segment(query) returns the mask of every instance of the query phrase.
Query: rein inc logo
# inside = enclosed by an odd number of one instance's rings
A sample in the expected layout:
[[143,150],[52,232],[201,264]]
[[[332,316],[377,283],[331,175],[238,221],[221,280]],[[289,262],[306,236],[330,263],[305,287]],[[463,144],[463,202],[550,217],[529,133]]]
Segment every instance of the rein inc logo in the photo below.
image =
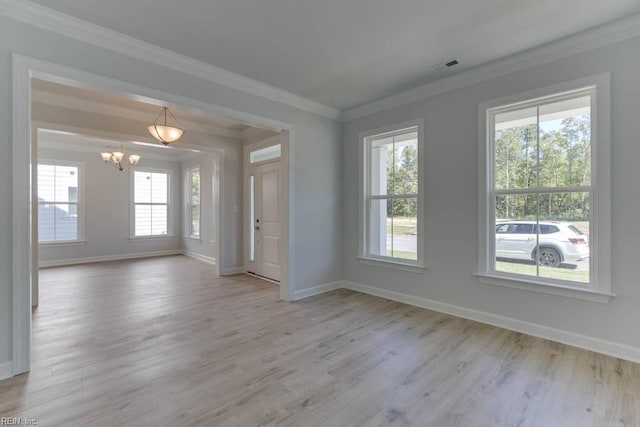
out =
[[0,426],[34,426],[38,425],[38,420],[34,418],[20,417],[0,417]]

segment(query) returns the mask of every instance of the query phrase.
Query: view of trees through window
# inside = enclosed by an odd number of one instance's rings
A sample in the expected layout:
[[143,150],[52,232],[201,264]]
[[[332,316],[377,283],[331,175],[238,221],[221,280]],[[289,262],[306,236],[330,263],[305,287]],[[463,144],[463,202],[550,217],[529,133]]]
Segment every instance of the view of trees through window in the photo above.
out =
[[494,114],[494,183],[496,238],[496,270],[513,273],[589,283],[589,237],[591,174],[591,96],[580,96]]
[[418,148],[417,131],[413,128],[396,134],[373,137],[370,141],[370,191],[369,212],[370,217],[369,254],[416,261],[418,258],[417,245],[419,174],[418,169]]

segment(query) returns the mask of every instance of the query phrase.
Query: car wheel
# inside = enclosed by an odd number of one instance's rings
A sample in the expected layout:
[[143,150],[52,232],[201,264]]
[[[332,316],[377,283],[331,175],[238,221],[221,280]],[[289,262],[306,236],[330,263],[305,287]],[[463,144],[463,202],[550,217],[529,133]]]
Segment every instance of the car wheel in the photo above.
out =
[[561,263],[561,255],[556,249],[547,247],[543,247],[539,249],[538,257],[538,264],[541,266],[555,267],[559,267]]

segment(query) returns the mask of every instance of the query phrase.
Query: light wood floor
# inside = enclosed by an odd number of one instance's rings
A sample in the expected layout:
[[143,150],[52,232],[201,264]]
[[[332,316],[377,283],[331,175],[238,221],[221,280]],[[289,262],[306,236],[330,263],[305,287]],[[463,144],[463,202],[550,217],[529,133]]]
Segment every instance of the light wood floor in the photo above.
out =
[[46,269],[41,272],[41,306],[33,312],[33,372],[0,383],[0,416],[36,417],[39,426],[194,425],[223,426],[283,425],[290,426],[374,426],[378,425],[419,426],[575,426],[640,425],[640,365],[493,327],[342,289],[295,303],[278,302],[277,286],[246,276],[215,278],[211,266],[182,256],[160,258]]

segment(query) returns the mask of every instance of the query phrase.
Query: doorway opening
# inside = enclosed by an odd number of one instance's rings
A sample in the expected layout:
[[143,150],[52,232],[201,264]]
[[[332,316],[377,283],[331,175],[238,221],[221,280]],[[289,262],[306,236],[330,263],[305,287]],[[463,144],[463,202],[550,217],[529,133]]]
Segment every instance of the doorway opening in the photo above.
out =
[[247,145],[244,149],[245,189],[245,228],[246,232],[245,247],[245,265],[248,273],[276,283],[280,282],[280,227],[281,217],[280,212],[284,205],[284,199],[281,191],[280,160],[282,152],[282,140],[281,135],[269,136]]
[[[13,375],[30,371],[31,351],[30,345],[32,296],[36,305],[39,261],[38,250],[38,189],[33,187],[38,180],[38,135],[45,131],[50,144],[53,135],[67,139],[97,140],[99,146],[127,142],[132,150],[143,151],[158,143],[147,136],[117,128],[119,124],[131,128],[144,112],[132,114],[132,110],[107,115],[107,120],[96,119],[104,100],[85,100],[80,112],[85,114],[69,114],[71,121],[62,124],[57,118],[67,110],[73,110],[73,97],[68,94],[55,94],[48,99],[57,98],[58,104],[50,107],[51,120],[35,116],[39,107],[36,103],[46,104],[47,95],[41,98],[33,84],[60,85],[71,91],[93,91],[107,98],[114,97],[125,103],[143,103],[155,109],[167,106],[187,123],[198,115],[234,122],[238,129],[226,130],[231,133],[254,135],[255,130],[277,133],[282,139],[283,156],[280,165],[280,193],[283,197],[279,235],[280,277],[280,297],[285,300],[290,300],[288,255],[289,251],[289,148],[292,143],[293,127],[289,124],[157,90],[17,55],[14,57],[13,82],[14,93],[13,142],[13,255]],[[169,177],[167,181],[182,182],[183,164],[204,152],[212,154],[211,170],[220,177],[212,183],[220,188],[211,191],[212,205],[217,204],[217,213],[212,214],[215,240],[204,242],[209,244],[215,243],[214,259],[221,275],[246,272],[243,256],[244,246],[242,226],[243,192],[243,141],[240,137],[236,155],[211,143],[209,139],[191,140],[185,138],[179,144],[187,154],[181,159],[178,176]],[[180,229],[165,229],[166,237],[186,237],[186,223],[191,231],[187,237],[198,238],[207,226],[201,214],[194,214],[194,209],[203,202],[190,203],[190,218],[184,201],[181,196],[175,216],[190,219],[179,223]],[[80,215],[82,195],[79,183],[67,186],[66,199],[59,202],[66,205],[58,217],[71,221]],[[135,201],[124,191],[122,203],[136,205]],[[81,245],[87,229],[73,236]],[[133,235],[128,237],[136,237],[135,219],[128,222]],[[174,156],[179,155],[174,147],[162,147]],[[186,135],[203,134],[187,127]],[[145,116],[142,122],[148,125],[154,118]],[[180,252],[187,253],[186,244],[180,246]],[[69,230],[61,226],[61,235]],[[151,159],[150,150],[143,158]],[[104,187],[100,190],[107,192],[112,188]],[[100,164],[106,169],[110,165]],[[80,168],[75,172],[80,175]]]

